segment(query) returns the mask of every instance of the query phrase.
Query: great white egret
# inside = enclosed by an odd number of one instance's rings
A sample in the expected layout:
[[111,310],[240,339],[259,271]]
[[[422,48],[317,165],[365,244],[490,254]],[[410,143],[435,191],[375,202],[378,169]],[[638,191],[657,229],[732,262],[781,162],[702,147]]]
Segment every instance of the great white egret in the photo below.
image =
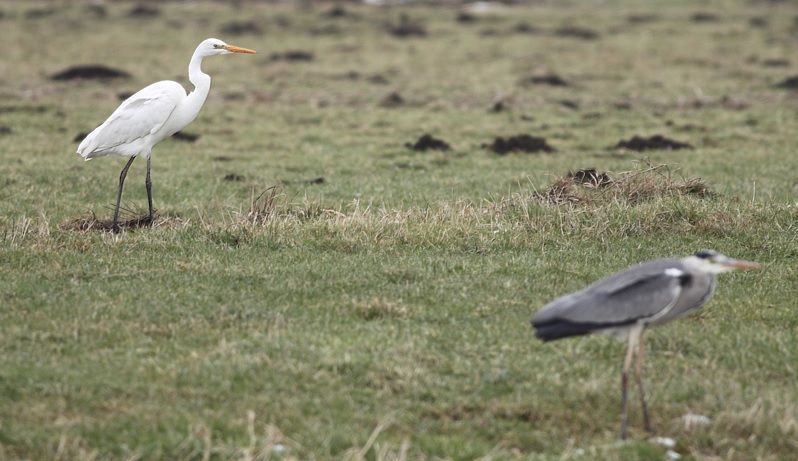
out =
[[611,275],[581,290],[561,297],[542,307],[531,320],[537,337],[545,341],[600,332],[627,336],[628,348],[622,371],[621,414],[621,438],[625,438],[627,433],[627,403],[628,371],[636,355],[636,381],[639,389],[644,425],[647,432],[652,432],[643,388],[642,377],[643,346],[642,337],[646,328],[663,324],[684,316],[700,308],[712,297],[716,283],[715,274],[726,272],[737,269],[745,270],[758,268],[759,264],[753,262],[733,259],[711,250],[705,250],[681,259],[660,259],[637,265]]
[[118,218],[124,181],[128,170],[136,156],[141,155],[147,159],[145,185],[148,197],[149,222],[153,221],[153,208],[150,172],[152,148],[159,142],[184,128],[196,118],[206,99],[210,88],[211,78],[200,69],[203,58],[216,55],[235,53],[246,53],[255,54],[254,50],[231,45],[214,38],[210,38],[201,42],[195,50],[189,63],[189,79],[195,90],[188,94],[179,83],[172,81],[162,81],[151,84],[126,99],[104,122],[85,137],[78,147],[77,153],[86,160],[107,155],[116,155],[130,157],[120,174],[115,208],[113,218],[112,231],[119,232]]

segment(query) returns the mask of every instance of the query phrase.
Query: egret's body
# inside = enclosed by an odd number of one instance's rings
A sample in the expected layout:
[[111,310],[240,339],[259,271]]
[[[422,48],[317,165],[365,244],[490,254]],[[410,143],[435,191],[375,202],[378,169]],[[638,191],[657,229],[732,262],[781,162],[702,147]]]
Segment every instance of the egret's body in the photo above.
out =
[[732,259],[712,251],[703,251],[682,259],[665,259],[652,261],[635,266],[611,275],[581,290],[561,297],[542,307],[533,317],[532,324],[536,331],[536,336],[545,341],[594,333],[606,333],[628,337],[628,347],[622,374],[622,409],[621,438],[626,436],[626,411],[628,372],[633,360],[637,356],[636,379],[639,388],[645,428],[651,430],[642,383],[643,333],[646,328],[666,323],[686,315],[698,309],[713,296],[716,284],[715,274],[736,269],[748,269],[759,267],[755,263]]
[[217,39],[205,39],[195,50],[189,65],[189,80],[194,86],[194,90],[187,94],[182,85],[173,81],[160,81],[148,86],[129,97],[114,111],[108,119],[90,133],[79,145],[77,153],[86,160],[109,155],[125,156],[130,158],[121,172],[113,221],[113,229],[118,231],[118,216],[124,180],[131,163],[139,154],[147,159],[147,178],[145,183],[148,195],[149,219],[152,220],[153,214],[150,172],[150,158],[153,147],[162,140],[181,130],[196,118],[206,99],[210,89],[211,78],[201,70],[202,58],[215,55],[234,53],[254,53],[253,50],[229,45]]

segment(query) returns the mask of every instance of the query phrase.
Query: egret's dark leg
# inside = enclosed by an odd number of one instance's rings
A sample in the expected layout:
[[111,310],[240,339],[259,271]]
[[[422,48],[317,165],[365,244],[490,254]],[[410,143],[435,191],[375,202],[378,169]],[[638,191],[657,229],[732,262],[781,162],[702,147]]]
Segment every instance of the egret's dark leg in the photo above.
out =
[[151,159],[148,155],[146,165],[146,174],[145,185],[147,193],[148,199],[148,208],[149,212],[148,216],[150,224],[152,224],[154,216],[153,207],[152,195],[152,191],[151,174],[150,175],[151,167]]
[[621,439],[626,439],[627,435],[628,415],[627,409],[628,393],[628,373],[631,366],[640,336],[643,328],[639,326],[635,326],[630,329],[628,336],[628,346],[623,368],[622,372],[621,387],[621,430],[620,435]]
[[136,157],[137,156],[131,156],[131,157],[126,164],[122,170],[120,174],[119,180],[119,184],[117,196],[116,205],[114,212],[112,224],[112,231],[117,234],[120,230],[118,224],[118,218],[124,182],[129,168]]
[[638,344],[636,368],[636,381],[638,386],[645,430],[651,434],[653,431],[651,425],[645,397],[645,393],[642,378],[642,372],[644,353],[643,332],[641,332]]

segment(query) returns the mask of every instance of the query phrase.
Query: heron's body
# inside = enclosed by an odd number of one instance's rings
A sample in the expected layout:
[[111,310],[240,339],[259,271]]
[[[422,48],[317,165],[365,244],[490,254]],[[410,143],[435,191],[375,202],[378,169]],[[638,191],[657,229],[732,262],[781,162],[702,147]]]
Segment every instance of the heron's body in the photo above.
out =
[[77,153],[87,160],[98,157],[110,155],[131,156],[141,155],[148,157],[156,144],[184,128],[195,119],[208,94],[210,85],[203,88],[197,88],[189,95],[181,85],[173,81],[161,81],[152,84],[132,95],[117,108],[106,121],[92,131],[79,145]]
[[571,336],[600,332],[615,334],[626,332],[635,325],[652,326],[662,324],[683,316],[701,307],[714,293],[716,279],[714,274],[704,272],[687,260],[675,259],[662,259],[644,263],[609,276],[579,291],[562,297],[546,305],[537,312],[532,321],[538,337],[545,341]]
[[141,155],[147,159],[147,178],[145,184],[147,189],[150,223],[153,218],[153,214],[150,172],[150,157],[154,146],[161,141],[179,131],[192,122],[196,118],[206,99],[210,89],[211,78],[201,70],[202,58],[215,55],[233,53],[253,53],[255,51],[226,44],[219,39],[205,39],[195,50],[189,64],[189,80],[194,86],[194,90],[187,94],[185,89],[175,81],[160,81],[148,86],[129,97],[99,126],[92,131],[78,146],[77,153],[86,160],[111,155],[130,157],[120,175],[117,199],[112,228],[118,230],[117,222],[123,186],[127,171],[136,156]]
[[735,269],[751,269],[759,266],[755,263],[732,259],[713,251],[703,251],[682,259],[660,259],[634,266],[611,275],[581,290],[561,297],[542,307],[533,317],[531,322],[537,337],[544,341],[595,333],[606,333],[626,335],[628,339],[628,346],[622,374],[622,397],[621,438],[626,437],[628,372],[635,357],[637,357],[636,378],[639,389],[645,429],[651,430],[644,394],[642,378],[643,334],[647,327],[663,324],[688,314],[704,305],[714,294],[716,282],[715,274]]

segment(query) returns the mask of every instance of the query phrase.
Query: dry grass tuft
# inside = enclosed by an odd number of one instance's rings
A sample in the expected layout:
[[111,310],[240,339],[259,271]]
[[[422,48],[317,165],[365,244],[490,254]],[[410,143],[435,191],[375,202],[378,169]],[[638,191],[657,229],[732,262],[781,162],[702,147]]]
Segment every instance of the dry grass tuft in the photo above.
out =
[[376,297],[368,300],[355,302],[355,307],[357,315],[361,318],[368,321],[386,318],[400,318],[405,317],[408,313],[408,308],[400,303]]
[[[58,229],[66,231],[90,231],[95,230],[109,232],[114,230],[113,220],[102,220],[98,219],[95,213],[91,212],[90,214],[75,218],[60,224]],[[118,225],[119,229],[133,229],[145,227],[152,227],[157,219],[157,214],[152,217],[145,213],[132,216],[130,218],[119,221]]]
[[262,224],[269,221],[275,216],[277,209],[278,199],[283,196],[282,189],[276,185],[263,190],[259,195],[255,196],[255,189],[253,188],[251,194],[249,209],[245,219],[248,223],[253,225]]
[[661,197],[687,196],[710,197],[715,195],[701,178],[689,178],[675,177],[666,165],[645,166],[645,168],[613,174],[614,178],[604,172],[598,172],[593,168],[570,173],[554,182],[545,193],[538,196],[544,202],[557,205],[566,204],[589,206],[598,206],[603,204],[619,202],[634,205]]

